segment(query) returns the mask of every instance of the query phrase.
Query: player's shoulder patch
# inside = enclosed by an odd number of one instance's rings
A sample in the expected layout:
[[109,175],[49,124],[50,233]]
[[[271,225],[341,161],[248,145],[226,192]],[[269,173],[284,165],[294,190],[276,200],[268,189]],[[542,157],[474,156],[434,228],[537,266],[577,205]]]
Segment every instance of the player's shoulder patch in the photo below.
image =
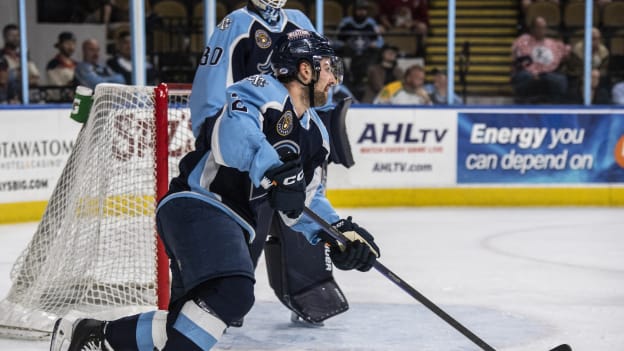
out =
[[232,20],[230,16],[226,16],[226,17],[222,19],[222,20],[217,26],[217,27],[219,30],[224,31],[228,29],[231,25],[232,24]]
[[241,8],[234,11],[225,16],[223,20],[218,24],[217,28],[222,31],[228,30],[233,27],[240,27],[244,28],[248,27],[250,23],[253,19],[245,9]]
[[262,75],[253,75],[246,78],[246,79],[251,82],[252,85],[256,87],[264,87],[269,85],[269,83],[266,78]]

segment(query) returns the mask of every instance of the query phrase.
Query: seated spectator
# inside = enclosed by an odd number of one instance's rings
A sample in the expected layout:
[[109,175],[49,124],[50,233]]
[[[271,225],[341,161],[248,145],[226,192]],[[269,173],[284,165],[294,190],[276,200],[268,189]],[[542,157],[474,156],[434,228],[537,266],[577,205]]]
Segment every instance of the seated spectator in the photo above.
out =
[[369,5],[366,0],[357,0],[354,7],[352,16],[348,16],[342,19],[337,28],[337,40],[334,45],[340,55],[346,58],[350,58],[350,61],[346,84],[358,99],[362,99],[364,92],[364,82],[368,67],[373,63],[372,60],[384,43],[376,21],[368,15]]
[[114,72],[109,68],[98,63],[99,59],[100,49],[99,42],[95,39],[87,39],[82,43],[83,57],[83,61],[78,64],[75,71],[75,77],[78,83],[79,84],[94,89],[97,84],[102,83],[115,83],[124,84],[125,82],[123,75]]
[[[11,77],[15,77],[15,79],[19,81],[21,76],[20,43],[20,34],[18,26],[14,24],[8,24],[3,29],[3,37],[5,45],[0,52],[1,56],[3,56],[7,63],[9,68],[9,73]],[[30,60],[28,60],[28,71],[29,85],[34,86],[38,85],[40,77],[39,71],[35,64]]]
[[433,103],[424,88],[425,78],[425,70],[423,66],[419,65],[411,65],[406,71],[402,81],[393,82],[388,84],[383,88],[375,99],[373,103],[378,104],[382,104],[399,105],[403,104],[418,105],[430,105]]
[[75,70],[77,62],[71,57],[75,51],[76,43],[76,38],[72,32],[61,32],[58,37],[58,42],[54,45],[58,50],[58,54],[52,59],[48,63],[46,67],[47,77],[49,85],[58,86],[70,86],[75,85]]
[[515,95],[520,103],[539,102],[559,103],[563,101],[567,90],[567,77],[559,71],[561,65],[569,55],[570,47],[559,40],[546,37],[547,23],[543,17],[537,16],[531,21],[530,32],[519,36],[513,43],[511,48],[514,67],[511,79]]
[[618,105],[624,105],[624,81],[620,81],[614,85],[611,92],[612,98],[612,103]]
[[[590,96],[590,103],[594,105],[607,105],[612,103],[611,92],[609,91],[606,77],[602,77],[598,69],[591,69]],[[584,104],[584,78],[582,75],[574,89],[569,91],[568,103],[575,104]]]
[[[448,81],[446,71],[435,68],[431,72],[434,76],[433,83],[427,84],[424,87],[428,94],[431,100],[434,105],[448,105],[448,99],[447,95],[448,87]],[[456,105],[459,104],[463,104],[462,100],[458,95],[454,93],[452,103]]]
[[380,8],[379,18],[384,31],[397,30],[410,30],[422,35],[426,35],[429,27],[429,20],[427,0],[384,0],[379,2]]
[[[132,51],[131,36],[129,31],[122,31],[119,35],[116,41],[116,51],[115,56],[106,61],[109,68],[115,72],[123,75],[126,84],[132,84],[132,61],[131,57]],[[149,62],[145,62],[146,74],[146,83],[152,85],[157,85],[157,77],[155,69]]]
[[[578,89],[584,74],[584,41],[579,41],[573,48],[566,64],[566,70],[568,77],[569,86],[568,90],[575,93]],[[599,71],[601,82],[606,80],[609,63],[609,50],[601,42],[601,31],[597,28],[592,28],[591,68]]]
[[400,80],[403,75],[403,71],[397,64],[397,58],[399,50],[395,46],[384,45],[381,50],[379,57],[379,62],[368,67],[366,85],[364,95],[361,99],[363,103],[372,103],[374,99],[384,86],[394,81]]
[[17,87],[14,80],[11,80],[9,76],[9,68],[8,64],[4,58],[0,57],[0,104],[12,104],[19,103]]

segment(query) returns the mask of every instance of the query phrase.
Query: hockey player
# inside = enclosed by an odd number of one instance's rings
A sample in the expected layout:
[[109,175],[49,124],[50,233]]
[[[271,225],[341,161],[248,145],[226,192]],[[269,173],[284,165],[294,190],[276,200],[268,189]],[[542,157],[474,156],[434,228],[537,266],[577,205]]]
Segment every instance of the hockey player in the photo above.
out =
[[[135,350],[190,351],[209,350],[217,343],[225,328],[239,320],[250,310],[254,302],[254,269],[248,246],[255,236],[254,224],[257,219],[256,209],[265,202],[278,212],[286,224],[303,235],[310,243],[329,246],[331,260],[338,269],[367,271],[372,267],[380,252],[371,234],[348,219],[341,219],[324,196],[321,179],[321,169],[328,156],[328,133],[314,109],[310,107],[324,104],[331,86],[340,82],[342,74],[341,62],[325,38],[307,30],[294,30],[279,39],[271,59],[275,75],[255,75],[236,83],[226,90],[226,107],[217,118],[207,119],[199,131],[195,150],[186,155],[180,163],[181,174],[172,180],[169,193],[161,201],[157,210],[157,226],[171,261],[172,281],[169,311],[158,311],[131,316],[108,322],[82,318],[73,323],[61,318],[55,323],[50,351],[69,350]],[[323,234],[319,226],[301,213],[306,205],[352,240],[341,246]]]
[[[282,8],[288,0],[249,0],[247,6],[228,14],[216,28],[200,60],[194,79],[190,98],[191,116],[193,133],[197,137],[205,121],[218,115],[225,103],[225,88],[248,76],[271,72],[270,57],[275,42],[279,35],[297,29],[315,30],[312,23],[300,10]],[[299,236],[293,235],[288,227],[275,215],[268,205],[258,210],[260,214],[255,229],[258,237],[251,246],[252,258],[255,266],[263,250],[269,231],[271,235],[266,245],[265,258],[270,283],[280,301],[293,311],[291,318],[295,321],[305,321],[314,326],[322,325],[322,321],[348,309],[348,303],[334,279],[331,265],[326,264],[326,253],[323,247],[310,245]],[[340,161],[351,157],[341,157],[344,146],[334,145],[338,142],[336,128],[329,128],[333,161],[350,166],[349,161]],[[324,122],[329,122],[332,111],[336,114],[335,123],[347,112],[345,108],[325,109],[321,116]],[[341,144],[349,144],[343,136]]]

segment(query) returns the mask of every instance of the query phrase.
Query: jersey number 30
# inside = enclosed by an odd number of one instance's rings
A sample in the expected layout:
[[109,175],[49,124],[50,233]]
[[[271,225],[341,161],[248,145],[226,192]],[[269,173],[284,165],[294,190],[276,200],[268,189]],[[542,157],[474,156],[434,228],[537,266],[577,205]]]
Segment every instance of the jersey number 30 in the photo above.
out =
[[221,58],[223,53],[223,49],[219,47],[217,47],[213,50],[212,51],[210,47],[206,47],[201,57],[200,61],[200,65],[207,65],[205,64],[215,65],[219,62]]

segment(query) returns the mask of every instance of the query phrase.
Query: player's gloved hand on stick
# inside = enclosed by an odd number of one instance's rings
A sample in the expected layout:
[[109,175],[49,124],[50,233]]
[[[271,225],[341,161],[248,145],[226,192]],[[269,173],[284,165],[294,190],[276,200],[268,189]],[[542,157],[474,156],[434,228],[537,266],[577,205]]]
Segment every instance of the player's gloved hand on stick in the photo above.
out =
[[344,245],[339,243],[334,240],[327,240],[330,244],[330,257],[335,266],[342,270],[347,270],[356,269],[363,272],[370,270],[377,259],[380,255],[379,247],[375,244],[373,236],[369,232],[352,221],[352,216],[346,219],[342,219],[332,225],[341,232],[349,241]]
[[299,217],[303,211],[305,204],[305,196],[306,184],[300,158],[296,157],[284,161],[282,165],[269,170],[265,173],[265,177],[272,182],[272,186],[268,189],[269,203],[273,209],[283,212],[287,216],[294,219]]

